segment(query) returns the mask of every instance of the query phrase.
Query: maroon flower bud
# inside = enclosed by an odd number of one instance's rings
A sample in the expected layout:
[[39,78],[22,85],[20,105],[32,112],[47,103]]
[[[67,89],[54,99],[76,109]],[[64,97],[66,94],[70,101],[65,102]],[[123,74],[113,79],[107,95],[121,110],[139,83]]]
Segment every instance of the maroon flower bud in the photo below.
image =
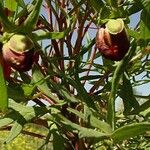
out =
[[4,60],[13,68],[17,70],[18,71],[27,71],[31,69],[33,63],[34,57],[34,45],[31,39],[28,37],[24,35],[16,34],[17,35],[13,35],[8,42],[4,44],[2,51]]
[[100,28],[97,33],[96,38],[96,46],[99,50],[102,55],[106,58],[115,61],[119,61],[124,57],[128,50],[130,45],[129,39],[125,28],[124,25],[124,23],[122,19],[110,19],[105,25],[105,26]]
[[0,54],[0,65],[2,66],[5,79],[8,80],[9,80],[11,72],[11,67],[5,62],[1,53]]

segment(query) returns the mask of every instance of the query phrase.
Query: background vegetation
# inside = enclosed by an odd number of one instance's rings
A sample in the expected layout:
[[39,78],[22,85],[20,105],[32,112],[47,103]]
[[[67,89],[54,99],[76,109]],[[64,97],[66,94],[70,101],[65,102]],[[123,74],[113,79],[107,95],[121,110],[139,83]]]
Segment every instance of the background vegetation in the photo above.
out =
[[[1,41],[5,45],[13,34],[22,34],[30,37],[34,43],[34,50],[38,55],[38,60],[34,60],[31,71],[21,71],[11,68],[11,74],[6,78],[4,71],[8,69],[2,62],[1,57],[0,74],[0,100],[1,112],[0,125],[1,149],[29,149],[80,150],[95,150],[116,149],[120,150],[125,149],[149,149],[150,127],[149,119],[150,115],[150,100],[149,95],[143,95],[134,91],[142,85],[149,84],[150,80],[150,65],[149,61],[150,43],[150,27],[149,23],[150,13],[150,2],[147,0],[48,0],[34,0],[27,4],[22,0],[17,0],[13,1],[9,0],[0,0]],[[95,38],[98,28],[110,19],[116,19],[123,18],[130,40],[130,48],[128,52],[122,60],[117,62],[109,60],[104,58],[95,46]],[[131,28],[129,25],[131,21],[130,17],[138,12],[140,15],[140,19],[135,27]],[[122,102],[122,109],[116,112],[115,108]]]

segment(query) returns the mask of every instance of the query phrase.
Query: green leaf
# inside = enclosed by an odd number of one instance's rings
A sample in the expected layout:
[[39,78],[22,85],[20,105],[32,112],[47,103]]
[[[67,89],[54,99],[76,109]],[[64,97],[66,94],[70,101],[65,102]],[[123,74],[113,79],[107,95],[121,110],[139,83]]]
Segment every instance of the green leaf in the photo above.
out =
[[28,16],[26,20],[24,22],[23,26],[21,26],[21,29],[26,33],[32,32],[32,31],[36,25],[36,23],[37,23],[40,11],[43,0],[37,0],[33,10],[32,11]]
[[56,124],[53,124],[50,129],[53,136],[53,150],[65,150],[64,143],[65,143],[64,139],[59,132],[57,127]]
[[[23,105],[19,103],[16,103],[14,100],[10,99],[9,100],[9,108],[11,108],[16,111],[13,113],[17,113],[14,115],[16,115],[16,119],[20,119],[24,121],[21,121],[22,123],[30,120],[35,117],[39,115],[43,115],[43,114],[47,113],[47,108],[45,107],[37,107],[33,106],[35,107],[27,106]],[[13,117],[11,114],[9,117]]]
[[15,1],[9,0],[5,0],[5,7],[9,9],[11,11],[16,11],[17,6],[17,2],[14,0]]
[[37,41],[45,39],[61,39],[65,37],[68,31],[69,30],[67,30],[63,32],[48,32],[41,30],[39,31],[38,32],[33,34],[33,38]]
[[8,97],[15,100],[19,102],[21,101],[25,101],[26,99],[25,94],[24,96],[24,92],[21,86],[20,85],[8,84],[7,89],[8,93]]
[[5,110],[8,106],[8,100],[7,89],[4,77],[3,72],[3,68],[0,62],[0,108],[1,110]]
[[123,83],[121,87],[119,95],[122,99],[124,104],[124,114],[128,114],[131,110],[133,108],[139,108],[139,105],[136,99],[133,94],[133,91],[132,86],[128,77],[127,74],[124,74],[123,77]]
[[113,132],[115,133],[112,134],[112,138],[116,143],[120,141],[126,140],[132,137],[139,136],[137,135],[143,134],[147,131],[150,131],[150,123],[146,122],[142,122],[144,123],[135,123],[128,125],[122,126],[124,127],[119,128]]
[[140,11],[142,8],[143,10],[143,7],[141,1],[142,0],[135,0],[132,6],[129,8],[128,13],[129,11],[129,16]]
[[91,125],[92,126],[99,129],[104,132],[107,133],[112,133],[112,130],[110,125],[103,121],[102,121],[91,115],[89,120]]
[[65,125],[66,129],[69,129],[70,128],[78,130],[79,138],[85,138],[83,137],[89,138],[93,138],[100,139],[109,138],[110,136],[110,134],[103,133],[90,128],[81,127],[80,125],[73,123],[69,120],[60,114],[59,115],[57,114],[54,115],[55,121],[63,123]]
[[84,76],[79,79],[81,80],[89,80],[100,79],[101,76],[99,75],[87,75],[89,76]]
[[0,20],[5,30],[13,32],[11,31],[15,30],[16,30],[16,29],[15,25],[10,22],[4,12],[4,9],[2,3],[0,3]]
[[141,112],[140,115],[144,116],[145,118],[149,119],[150,115],[150,106],[149,108]]
[[15,0],[18,4],[19,6],[23,8],[26,7],[25,2],[24,4],[24,0]]
[[79,102],[79,100],[73,95],[71,95],[71,94],[64,86],[57,84],[51,80],[50,81],[51,85],[53,89],[54,90],[58,92],[64,99],[64,101],[73,102]]
[[105,6],[104,5],[104,4],[102,0],[90,0],[90,5],[96,10],[94,11],[100,12],[100,9]]
[[107,111],[108,109],[107,116],[107,120],[108,122],[111,126],[114,131],[115,128],[115,122],[116,124],[115,119],[115,101],[118,88],[119,82],[121,78],[123,73],[124,73],[125,69],[128,64],[128,63],[134,54],[134,53],[136,49],[136,43],[134,40],[132,43],[132,46],[123,59],[123,60],[120,61],[117,66],[114,73],[112,80],[112,84],[111,91],[108,101],[108,106]]
[[33,72],[33,81],[42,93],[43,93],[50,98],[59,103],[63,103],[63,101],[61,101],[56,97],[53,95],[45,80],[45,77],[44,76],[37,67],[34,67]]
[[7,144],[9,143],[21,133],[23,126],[16,121],[11,129],[9,136],[7,138],[4,143]]
[[78,133],[80,139],[81,138],[95,138],[98,139],[96,138],[101,139],[108,138],[109,136],[109,134],[102,133],[93,129],[90,129],[81,127],[79,130],[79,135]]
[[10,124],[14,121],[13,120],[12,118],[3,118],[1,119],[0,120],[0,128]]
[[147,101],[141,105],[137,108],[137,107],[129,113],[130,115],[137,114],[138,114],[143,111],[149,108],[150,106],[150,100]]
[[129,29],[127,30],[130,36],[138,40],[140,37],[140,33],[139,33],[136,31]]
[[[90,115],[89,118],[89,122],[91,126],[97,128],[106,133],[111,133],[112,131],[111,127],[110,126],[110,125],[105,122],[98,119],[92,115]],[[82,119],[86,122],[87,121],[83,113],[80,112],[76,110],[71,108],[67,108],[67,110],[78,116],[78,117]]]
[[149,9],[149,13],[147,10],[143,10],[141,15],[140,30],[140,38],[145,40],[150,39],[150,27],[149,23],[150,13],[150,7]]
[[29,84],[23,84],[22,87],[23,92],[24,90],[24,95],[28,97],[31,96],[36,87],[35,85]]

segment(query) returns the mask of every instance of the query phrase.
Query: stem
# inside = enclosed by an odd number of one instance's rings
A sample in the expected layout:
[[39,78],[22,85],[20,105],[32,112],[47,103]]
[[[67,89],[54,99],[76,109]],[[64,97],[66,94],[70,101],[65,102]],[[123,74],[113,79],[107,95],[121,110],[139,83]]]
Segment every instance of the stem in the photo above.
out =
[[108,100],[108,106],[107,110],[108,108],[107,117],[107,121],[111,126],[113,131],[115,128],[115,100],[117,92],[118,85],[121,77],[126,68],[127,65],[134,53],[136,49],[136,45],[134,41],[133,46],[130,50],[129,50],[127,54],[122,61],[119,62],[118,66],[117,66],[112,79],[112,86],[110,96]]

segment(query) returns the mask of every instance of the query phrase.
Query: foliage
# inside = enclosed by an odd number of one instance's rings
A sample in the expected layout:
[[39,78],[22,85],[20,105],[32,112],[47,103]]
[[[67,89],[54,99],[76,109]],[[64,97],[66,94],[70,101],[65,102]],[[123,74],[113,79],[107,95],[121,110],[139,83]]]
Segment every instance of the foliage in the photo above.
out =
[[[3,64],[1,56],[0,65],[0,105],[1,111],[0,126],[1,130],[9,130],[9,133],[3,142],[6,146],[22,134],[26,134],[34,137],[32,141],[36,141],[36,135],[31,129],[30,134],[26,130],[26,125],[32,123],[33,126],[37,125],[46,130],[42,144],[37,149],[43,149],[46,145],[55,150],[66,149],[70,150],[103,149],[146,149],[150,147],[148,141],[150,137],[150,125],[149,121],[150,109],[150,99],[149,95],[145,95],[135,92],[135,88],[137,89],[142,85],[148,84],[150,81],[149,55],[150,51],[150,29],[149,25],[150,11],[150,2],[147,0],[126,0],[122,1],[112,0],[55,0],[39,0],[28,3],[22,0],[11,1],[9,0],[0,1],[0,10],[1,34],[0,41],[4,44],[8,43],[9,39],[15,34],[22,34],[27,36],[34,41],[34,51],[38,54],[39,60],[35,60],[31,70],[24,72],[15,70],[12,66],[10,76],[6,76],[5,71],[8,67]],[[117,19],[118,17],[123,19],[130,38],[130,48],[128,52],[122,60],[117,62],[106,59],[102,56],[95,46],[95,38],[98,27],[103,26],[109,19]],[[134,28],[130,28],[131,16],[137,13],[140,15],[140,19]],[[122,102],[123,109],[117,112],[116,108]],[[43,139],[41,131],[37,137]],[[119,98],[120,103],[116,103]]]

